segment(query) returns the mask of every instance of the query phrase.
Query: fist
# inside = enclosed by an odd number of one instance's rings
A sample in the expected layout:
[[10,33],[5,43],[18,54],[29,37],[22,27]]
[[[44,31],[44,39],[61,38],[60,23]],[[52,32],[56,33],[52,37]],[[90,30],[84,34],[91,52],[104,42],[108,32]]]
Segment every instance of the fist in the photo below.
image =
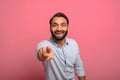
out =
[[49,60],[53,59],[54,55],[54,54],[51,47],[49,46],[45,46],[47,47],[43,47],[39,49],[38,56],[40,60],[40,61]]

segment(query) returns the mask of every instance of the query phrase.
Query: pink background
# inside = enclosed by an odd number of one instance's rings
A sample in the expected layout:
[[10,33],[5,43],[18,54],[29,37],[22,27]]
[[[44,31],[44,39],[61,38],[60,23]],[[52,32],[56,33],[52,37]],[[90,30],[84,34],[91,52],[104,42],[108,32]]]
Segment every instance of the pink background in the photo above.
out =
[[68,16],[70,20],[69,31],[68,37],[74,38],[78,43],[81,50],[81,56],[84,63],[85,70],[87,78],[87,80],[120,80],[120,1],[118,0],[0,0],[0,80],[44,80],[45,78],[44,69],[41,62],[38,61],[35,54],[35,49],[38,42],[45,39],[49,39],[50,37],[49,25],[48,23],[50,18],[54,13],[59,12],[63,12]]

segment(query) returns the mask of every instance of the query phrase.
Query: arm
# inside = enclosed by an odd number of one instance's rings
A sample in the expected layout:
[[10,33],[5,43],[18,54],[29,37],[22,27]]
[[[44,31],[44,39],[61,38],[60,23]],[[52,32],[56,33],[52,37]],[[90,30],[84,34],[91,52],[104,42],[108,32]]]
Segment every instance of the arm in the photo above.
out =
[[76,75],[78,76],[78,80],[86,80],[86,78],[84,68],[82,61],[82,60],[79,53],[80,53],[79,48],[76,42],[77,49],[76,47],[77,54],[76,57],[77,55],[76,60],[74,66],[75,67]]
[[76,60],[74,67],[75,67],[75,70],[79,80],[86,80],[85,73],[82,61],[78,53]]
[[78,51],[75,63],[74,68],[75,66],[76,73],[78,77],[79,80],[86,80],[84,68],[81,58],[79,53],[79,49]]

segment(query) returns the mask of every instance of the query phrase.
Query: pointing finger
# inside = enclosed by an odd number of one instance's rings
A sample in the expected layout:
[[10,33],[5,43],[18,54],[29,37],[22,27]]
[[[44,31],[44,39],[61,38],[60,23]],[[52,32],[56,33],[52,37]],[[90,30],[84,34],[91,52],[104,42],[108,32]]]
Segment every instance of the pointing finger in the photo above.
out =
[[45,50],[47,50],[46,47],[43,47],[42,49],[42,53],[43,57],[46,57],[44,58],[48,57],[47,51]]
[[43,54],[46,53],[46,48],[44,47],[43,46],[42,51]]
[[47,46],[47,52],[50,53],[51,51],[51,47],[49,46]]

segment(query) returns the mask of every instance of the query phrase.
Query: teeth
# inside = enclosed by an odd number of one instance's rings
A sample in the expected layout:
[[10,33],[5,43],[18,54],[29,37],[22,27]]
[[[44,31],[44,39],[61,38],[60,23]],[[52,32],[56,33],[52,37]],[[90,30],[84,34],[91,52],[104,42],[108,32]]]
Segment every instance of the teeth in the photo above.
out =
[[57,34],[63,34],[59,32],[58,32]]
[[63,34],[63,32],[56,32],[56,34]]

